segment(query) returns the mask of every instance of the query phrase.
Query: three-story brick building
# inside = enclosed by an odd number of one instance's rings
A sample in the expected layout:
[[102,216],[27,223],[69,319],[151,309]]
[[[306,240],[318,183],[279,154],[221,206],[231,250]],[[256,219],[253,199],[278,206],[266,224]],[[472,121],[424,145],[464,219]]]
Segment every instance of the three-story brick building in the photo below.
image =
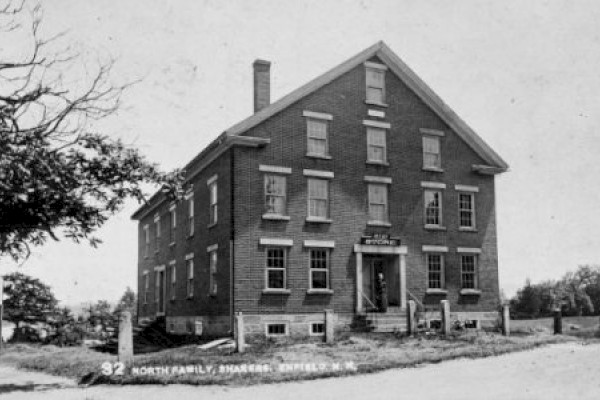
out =
[[258,59],[254,64],[254,114],[224,132],[186,166],[188,191],[182,201],[170,202],[158,193],[132,216],[139,221],[139,318],[165,316],[169,331],[187,333],[200,321],[206,334],[223,334],[231,331],[235,313],[243,312],[247,333],[274,335],[322,335],[325,308],[334,310],[338,328],[348,327],[357,316],[365,316],[376,305],[376,279],[380,273],[386,280],[389,306],[385,314],[392,315],[392,327],[401,329],[407,300],[414,299],[434,316],[441,299],[448,299],[455,318],[484,322],[494,318],[499,299],[494,177],[509,166],[411,71],[384,43],[379,42],[276,102],[270,103],[270,63]]

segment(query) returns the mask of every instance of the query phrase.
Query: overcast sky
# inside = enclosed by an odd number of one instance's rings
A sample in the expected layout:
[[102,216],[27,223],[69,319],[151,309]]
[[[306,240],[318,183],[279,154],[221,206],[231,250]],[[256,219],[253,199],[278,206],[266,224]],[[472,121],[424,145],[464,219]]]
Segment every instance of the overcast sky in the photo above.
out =
[[[581,264],[600,263],[600,213],[599,164],[597,160],[600,149],[600,2],[596,1],[344,1],[242,1],[56,0],[44,3],[46,32],[69,29],[69,39],[98,54],[119,58],[113,73],[116,81],[144,79],[126,93],[122,110],[96,127],[141,148],[148,157],[168,169],[183,165],[221,132],[252,113],[251,63],[258,57],[272,61],[272,97],[274,101],[379,40],[385,41],[434,91],[510,164],[511,171],[497,177],[497,207],[500,285],[509,296],[529,277],[534,281],[558,277]],[[137,249],[137,227],[129,218],[138,205],[132,202],[98,233],[105,242],[98,250],[64,241],[37,249],[21,269],[48,282],[65,305],[100,299],[116,301],[128,285],[136,289]],[[18,267],[2,260],[2,272]]]

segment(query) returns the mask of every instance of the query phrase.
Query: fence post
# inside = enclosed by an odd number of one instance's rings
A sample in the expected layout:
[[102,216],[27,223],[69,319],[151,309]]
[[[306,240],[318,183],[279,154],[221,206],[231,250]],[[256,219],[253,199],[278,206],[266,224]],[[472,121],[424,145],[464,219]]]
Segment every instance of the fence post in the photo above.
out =
[[235,330],[236,348],[239,353],[244,353],[245,349],[245,338],[244,325],[243,316],[242,312],[237,312],[235,319]]
[[508,304],[504,304],[502,307],[502,333],[505,337],[510,335],[510,309]]
[[442,332],[445,336],[450,334],[450,308],[449,301],[447,300],[441,300],[440,303],[441,318],[442,324]]
[[407,313],[407,322],[408,334],[411,335],[415,335],[417,330],[416,327],[416,304],[414,300],[409,300],[408,302]]
[[325,342],[328,343],[333,343],[334,341],[334,314],[333,310],[329,309],[325,309],[327,310],[324,310],[325,316]]
[[559,308],[554,310],[554,334],[562,334],[563,330],[562,329],[562,316],[561,309]]
[[120,313],[119,324],[118,349],[118,360],[126,365],[133,365],[133,339],[132,328],[131,313],[128,311],[124,311]]

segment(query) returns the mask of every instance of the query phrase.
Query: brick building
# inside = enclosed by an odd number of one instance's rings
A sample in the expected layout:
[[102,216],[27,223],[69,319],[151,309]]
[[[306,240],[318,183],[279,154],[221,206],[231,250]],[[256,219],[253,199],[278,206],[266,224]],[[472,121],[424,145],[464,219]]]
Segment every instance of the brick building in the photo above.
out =
[[[158,193],[131,217],[139,222],[139,317],[165,316],[168,330],[183,333],[191,331],[200,320],[205,334],[224,334],[231,331],[235,313],[242,312],[247,333],[274,335],[322,335],[325,308],[334,310],[337,328],[346,328],[359,318],[385,321],[387,328],[403,329],[406,301],[413,299],[434,318],[440,300],[449,299],[454,318],[484,322],[494,318],[499,299],[494,178],[509,166],[411,71],[383,42],[379,42],[277,101],[270,104],[270,63],[258,59],[254,64],[254,114],[224,132],[186,165],[188,189],[182,201],[170,202]],[[386,280],[389,306],[385,313],[372,314],[376,301],[376,280],[380,272]]]

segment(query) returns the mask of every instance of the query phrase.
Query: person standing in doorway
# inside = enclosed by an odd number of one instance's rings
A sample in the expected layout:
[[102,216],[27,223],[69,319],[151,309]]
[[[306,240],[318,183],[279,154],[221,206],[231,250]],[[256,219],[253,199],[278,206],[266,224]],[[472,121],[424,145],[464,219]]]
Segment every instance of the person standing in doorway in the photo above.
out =
[[386,284],[383,273],[381,271],[377,276],[375,288],[376,290],[376,305],[379,312],[386,312],[388,307],[388,303],[387,290]]

